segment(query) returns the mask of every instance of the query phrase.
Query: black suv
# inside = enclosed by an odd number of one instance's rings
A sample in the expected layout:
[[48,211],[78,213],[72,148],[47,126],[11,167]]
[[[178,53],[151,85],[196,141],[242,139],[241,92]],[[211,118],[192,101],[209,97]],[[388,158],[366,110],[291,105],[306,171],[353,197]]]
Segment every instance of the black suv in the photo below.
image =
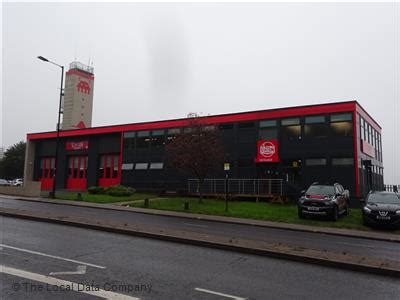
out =
[[336,221],[340,214],[347,215],[349,212],[349,191],[344,189],[342,185],[335,183],[331,185],[314,183],[305,191],[303,191],[298,203],[298,215],[300,219],[307,215],[325,216],[330,218],[331,220]]
[[373,192],[373,191],[368,194],[365,201],[365,205],[363,208],[363,221],[364,225],[383,225],[396,227],[400,227],[400,195],[392,192]]

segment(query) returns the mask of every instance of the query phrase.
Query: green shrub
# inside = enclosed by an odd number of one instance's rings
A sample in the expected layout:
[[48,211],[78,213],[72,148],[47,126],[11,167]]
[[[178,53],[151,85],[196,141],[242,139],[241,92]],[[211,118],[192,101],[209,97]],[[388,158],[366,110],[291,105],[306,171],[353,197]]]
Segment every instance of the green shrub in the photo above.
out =
[[103,194],[105,193],[105,189],[102,187],[92,186],[88,188],[88,193],[91,194]]
[[126,196],[130,196],[135,193],[136,190],[130,187],[126,187],[121,185],[116,185],[118,186],[111,186],[107,188],[106,187],[105,193],[112,196],[121,197]]

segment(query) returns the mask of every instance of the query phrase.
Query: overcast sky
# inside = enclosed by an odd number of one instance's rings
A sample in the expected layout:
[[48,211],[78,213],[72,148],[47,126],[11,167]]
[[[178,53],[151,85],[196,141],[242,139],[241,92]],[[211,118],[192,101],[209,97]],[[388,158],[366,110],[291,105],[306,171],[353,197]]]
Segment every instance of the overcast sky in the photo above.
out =
[[386,183],[400,183],[400,121],[399,89],[400,49],[400,4],[299,3],[213,4],[156,4],[125,3],[119,4],[72,3],[60,4],[38,3],[4,3],[2,11],[2,84],[2,130],[0,144],[6,147],[25,138],[27,132],[53,131],[56,127],[60,73],[60,69],[35,58],[40,54],[65,66],[76,59],[84,63],[93,62],[95,76],[93,126],[185,117],[190,112],[196,112],[204,115],[265,109],[281,107],[351,100],[357,100],[383,128],[383,151]]

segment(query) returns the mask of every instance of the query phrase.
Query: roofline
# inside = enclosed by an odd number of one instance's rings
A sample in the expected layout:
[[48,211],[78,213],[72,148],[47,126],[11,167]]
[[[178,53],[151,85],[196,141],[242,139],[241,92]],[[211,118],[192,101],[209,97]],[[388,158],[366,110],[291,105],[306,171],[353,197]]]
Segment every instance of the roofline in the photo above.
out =
[[[348,107],[349,112],[355,110],[357,105],[362,108],[356,100],[350,100],[352,101],[335,102],[329,103],[315,104],[277,108],[262,110],[251,111],[231,113],[206,116],[201,116],[200,119],[206,120],[211,118],[214,119],[224,119],[231,116],[248,116],[248,120],[253,119],[258,119],[257,115],[264,113],[269,113],[273,114],[277,112],[283,112],[298,111],[304,109],[333,106],[331,107],[340,106]],[[60,131],[61,136],[69,136],[80,135],[87,135],[94,134],[89,131],[98,131],[102,129],[108,129],[107,132],[98,132],[95,134],[124,132],[124,127],[135,126],[152,125],[175,122],[180,123],[184,123],[190,118],[178,118],[176,119],[171,119],[156,121],[150,121],[135,123],[127,123],[123,124],[99,126],[81,129],[73,129]],[[26,134],[28,139],[40,139],[39,135],[48,135],[55,134],[57,131],[46,131],[48,132],[30,133]],[[221,122],[213,122],[216,123],[226,123],[238,121],[246,121],[244,120],[226,120]],[[38,135],[38,137],[29,137],[33,135]],[[321,114],[318,110],[315,114]],[[250,115],[255,115],[252,119]],[[354,107],[350,106],[354,103]],[[47,136],[45,138],[52,138]],[[364,109],[362,110],[366,113]]]
[[375,124],[370,124],[372,125],[376,125],[381,131],[382,129],[382,128],[376,120],[366,111],[360,103],[356,101],[356,104],[361,111]]

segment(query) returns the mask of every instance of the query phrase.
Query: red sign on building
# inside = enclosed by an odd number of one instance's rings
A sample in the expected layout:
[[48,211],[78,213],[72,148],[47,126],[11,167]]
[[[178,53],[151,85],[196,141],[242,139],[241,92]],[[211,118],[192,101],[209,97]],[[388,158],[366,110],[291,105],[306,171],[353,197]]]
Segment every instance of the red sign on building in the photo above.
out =
[[367,155],[373,158],[375,158],[375,151],[374,146],[368,143],[367,141],[361,140],[361,151]]
[[266,162],[279,162],[278,144],[278,140],[259,140],[257,143],[257,156],[255,160],[255,162],[259,163]]
[[67,151],[82,150],[87,150],[88,148],[88,142],[87,140],[85,141],[72,141],[66,142],[66,149]]

